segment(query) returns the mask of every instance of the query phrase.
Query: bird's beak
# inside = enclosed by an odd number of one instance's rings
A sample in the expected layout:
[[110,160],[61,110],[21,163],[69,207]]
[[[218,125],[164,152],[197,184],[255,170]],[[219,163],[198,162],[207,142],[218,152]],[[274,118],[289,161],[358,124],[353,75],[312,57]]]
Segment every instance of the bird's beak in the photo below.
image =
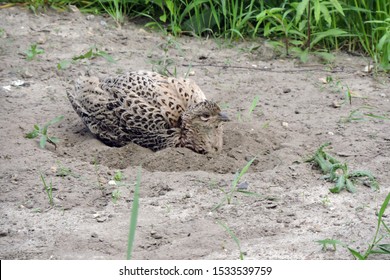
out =
[[223,122],[227,122],[230,121],[229,117],[224,113],[220,112],[222,113],[219,113],[219,120]]

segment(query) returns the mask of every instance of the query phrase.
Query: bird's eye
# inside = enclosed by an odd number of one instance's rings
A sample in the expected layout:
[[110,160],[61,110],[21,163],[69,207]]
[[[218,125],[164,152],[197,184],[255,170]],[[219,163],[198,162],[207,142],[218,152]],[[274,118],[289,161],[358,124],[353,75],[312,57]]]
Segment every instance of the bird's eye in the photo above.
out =
[[208,121],[210,117],[210,114],[204,114],[200,116],[201,120],[204,121]]

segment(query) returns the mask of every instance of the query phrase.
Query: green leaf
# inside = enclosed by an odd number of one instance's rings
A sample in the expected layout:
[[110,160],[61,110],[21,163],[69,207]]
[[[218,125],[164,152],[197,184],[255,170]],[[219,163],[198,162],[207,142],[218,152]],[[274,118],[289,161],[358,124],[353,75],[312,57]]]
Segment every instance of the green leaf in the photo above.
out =
[[299,22],[304,12],[307,8],[308,6],[309,0],[304,0],[300,2],[297,7],[297,11],[295,21],[297,23]]
[[95,53],[98,56],[100,56],[104,58],[109,62],[114,63],[116,62],[111,55],[110,56],[107,52],[99,50]]
[[331,245],[334,249],[335,251],[336,249],[336,245],[346,246],[344,245],[346,244],[344,244],[338,240],[330,239],[326,239],[322,240],[317,240],[316,242],[322,245],[323,245],[323,250],[327,249],[326,248],[326,246]]
[[383,116],[377,115],[370,113],[364,113],[365,116],[379,119],[386,120],[390,120],[390,118]]
[[379,226],[385,211],[389,203],[390,199],[390,191],[382,204],[381,208],[378,214],[378,226]]
[[256,20],[260,23],[266,18],[267,10],[263,10],[261,13],[256,16]]
[[62,70],[68,68],[72,63],[71,61],[67,60],[63,60],[61,61],[57,64],[57,68],[58,70]]
[[356,192],[356,189],[353,183],[350,179],[347,178],[345,182],[346,187],[349,192],[354,193]]
[[344,11],[343,13],[343,9],[342,7],[338,1],[339,0],[330,0],[330,2],[331,2],[338,12],[344,16],[345,16]]
[[41,134],[46,136],[47,135],[48,125],[45,125],[42,130],[41,133]]
[[174,15],[175,14],[174,7],[175,9],[174,4],[172,0],[166,0],[165,2],[167,7],[168,7],[169,10],[171,15]]
[[159,17],[160,20],[165,23],[167,19],[167,16],[165,12],[164,14]]
[[88,52],[82,55],[73,57],[72,60],[79,60],[89,58],[91,58],[93,54],[93,49],[91,48]]
[[39,144],[41,148],[45,148],[45,146],[47,142],[47,136],[45,135],[41,135],[40,142]]
[[328,27],[331,26],[332,20],[328,9],[326,5],[322,3],[320,5],[321,12],[324,18],[328,25]]
[[314,38],[311,42],[310,46],[312,47],[316,45],[318,42],[327,37],[333,37],[344,36],[348,34],[346,31],[337,28],[333,28],[323,32],[318,32],[313,34],[313,38]]
[[328,62],[334,61],[335,60],[335,56],[333,54],[326,52],[321,52],[319,51],[314,53],[315,55],[320,57],[324,60]]
[[56,117],[55,118],[48,122],[45,126],[49,126],[54,124],[63,120],[64,116],[62,115]]
[[363,260],[366,258],[363,256],[358,252],[348,247],[348,249],[355,258],[359,260]]
[[380,39],[377,45],[378,50],[382,50],[383,48],[383,47],[387,41],[388,36],[390,36],[388,33],[385,33]]
[[335,186],[336,187],[334,187],[329,190],[333,193],[339,193],[345,186],[345,177],[344,175],[340,175],[337,180],[337,182]]
[[236,191],[245,195],[250,196],[260,197],[264,198],[264,196],[260,194],[253,192],[243,190],[239,189]]
[[378,247],[380,249],[384,252],[382,253],[389,254],[390,254],[390,244],[379,244]]
[[315,0],[314,5],[314,17],[317,24],[320,20],[321,10],[320,6],[320,2],[319,0]]
[[33,139],[37,137],[39,135],[39,131],[37,130],[33,130],[35,131],[32,131],[26,134],[25,137],[29,139]]
[[243,260],[243,254],[241,250],[240,242],[236,235],[234,233],[227,225],[222,222],[218,220],[217,219],[217,223],[221,225],[224,228],[234,241],[239,249],[240,253],[240,259]]
[[309,57],[308,58],[309,53],[309,49],[307,47],[305,50],[301,52],[300,56],[300,60],[304,63],[306,63],[307,62]]
[[232,186],[235,187],[238,183],[243,175],[246,173],[253,162],[256,158],[254,158],[250,160],[244,167],[238,175],[238,172],[235,178],[232,183]]
[[51,136],[53,137],[48,137],[48,140],[55,144],[59,142],[60,141],[57,137]]

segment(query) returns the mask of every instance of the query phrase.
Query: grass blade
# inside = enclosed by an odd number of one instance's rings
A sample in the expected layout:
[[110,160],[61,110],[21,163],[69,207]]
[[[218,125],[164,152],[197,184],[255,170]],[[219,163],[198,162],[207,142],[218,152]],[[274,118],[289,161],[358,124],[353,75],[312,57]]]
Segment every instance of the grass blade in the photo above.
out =
[[249,161],[244,167],[241,171],[236,177],[233,182],[232,185],[234,188],[237,185],[241,178],[248,170],[251,165],[256,158],[255,157]]
[[220,221],[217,221],[219,225],[220,225],[224,228],[234,241],[237,245],[240,252],[240,260],[242,260],[244,259],[244,255],[242,251],[241,250],[240,242],[238,238],[237,237],[227,225]]
[[134,242],[137,223],[138,214],[139,206],[139,192],[141,180],[141,167],[139,167],[136,184],[135,186],[134,195],[132,206],[130,223],[128,239],[127,258],[129,261],[132,257],[132,254]]
[[356,259],[361,260],[365,260],[366,258],[366,257],[362,255],[358,252],[348,247],[348,249],[350,252]]
[[39,144],[42,149],[46,147],[45,146],[47,141],[47,136],[45,135],[41,135],[40,141]]

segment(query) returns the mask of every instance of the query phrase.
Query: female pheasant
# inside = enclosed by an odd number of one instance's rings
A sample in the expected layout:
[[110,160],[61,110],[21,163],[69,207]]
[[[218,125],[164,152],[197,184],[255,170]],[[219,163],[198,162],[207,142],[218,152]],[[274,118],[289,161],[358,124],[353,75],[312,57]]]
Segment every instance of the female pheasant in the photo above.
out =
[[222,148],[223,122],[229,121],[228,117],[222,113],[218,105],[212,101],[208,101],[199,87],[192,80],[169,77],[165,77],[157,73],[144,71],[130,72],[100,81],[95,77],[85,77],[76,81],[75,92],[66,92],[74,109],[92,133],[107,145],[119,147],[132,142],[155,151],[168,147],[185,147],[199,153],[219,152]]

